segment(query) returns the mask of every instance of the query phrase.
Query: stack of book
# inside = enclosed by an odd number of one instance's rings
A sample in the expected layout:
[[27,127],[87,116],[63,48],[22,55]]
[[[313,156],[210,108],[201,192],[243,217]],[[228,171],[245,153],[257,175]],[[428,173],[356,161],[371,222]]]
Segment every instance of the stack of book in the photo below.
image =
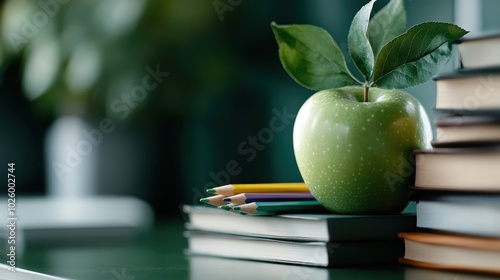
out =
[[437,135],[432,144],[435,149],[415,152],[415,188],[414,198],[417,202],[417,227],[430,231],[425,233],[410,232],[399,235],[405,240],[405,255],[400,262],[422,267],[500,274],[500,51],[500,34],[464,39],[457,44],[462,64],[461,68],[454,73],[436,77],[437,85],[436,109],[449,115],[436,120]]
[[437,85],[436,109],[448,115],[435,121],[437,135],[435,141],[431,144],[435,147],[455,147],[482,146],[500,143],[500,51],[500,33],[462,39],[457,44],[460,56],[461,66],[456,72],[441,75],[435,78]]
[[[213,207],[188,205],[182,207],[188,218],[185,234],[188,240],[187,254],[211,256],[227,258],[298,264],[325,267],[337,267],[395,263],[403,253],[403,241],[397,237],[399,232],[415,230],[416,217],[414,213],[405,213],[397,215],[342,215],[330,213],[317,204],[316,200],[307,199],[300,201],[252,201],[251,196],[257,191],[268,195],[271,188],[277,192],[276,186],[264,185],[235,185],[221,187],[208,191],[215,194],[201,201],[223,207],[224,198],[230,198],[233,203],[239,194],[246,194],[246,198],[239,198],[239,203],[256,204],[257,208],[243,210],[250,215],[241,215]],[[265,208],[263,212],[258,208],[269,205],[261,203],[285,203],[286,207]],[[302,203],[308,202],[316,206],[295,208],[293,202]],[[244,209],[233,206],[229,209],[237,213]],[[296,189],[296,193],[304,192]],[[229,189],[229,193],[223,193]]]

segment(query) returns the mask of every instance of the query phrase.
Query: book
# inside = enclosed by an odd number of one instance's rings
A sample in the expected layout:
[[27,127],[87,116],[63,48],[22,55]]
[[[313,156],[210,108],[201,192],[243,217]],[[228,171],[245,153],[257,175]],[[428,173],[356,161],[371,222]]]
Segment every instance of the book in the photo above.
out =
[[[326,269],[322,267],[308,266],[302,266],[290,264],[252,261],[246,260],[223,258],[212,257],[197,255],[190,255],[187,259],[189,263],[189,280],[205,280],[209,279],[228,280],[238,279],[239,280],[271,279],[292,280],[316,280],[339,279],[366,279],[372,280],[377,279],[402,279],[405,272],[412,268],[405,268],[398,264],[378,265],[337,269]],[[447,280],[492,280],[485,278],[450,278]],[[439,280],[446,280],[444,277]],[[428,278],[420,278],[420,280]]]
[[379,264],[396,263],[398,259],[403,253],[403,244],[399,239],[387,240],[363,241],[324,242],[314,241],[289,241],[264,238],[195,231],[188,231],[184,233],[188,240],[188,247],[187,254],[201,255],[228,258],[286,263],[326,267],[340,267]]
[[479,236],[500,238],[500,193],[480,193],[428,192],[416,192],[412,199],[417,201],[416,209],[417,215],[417,227],[434,230],[452,233]]
[[404,257],[400,259],[401,263],[417,267],[439,269],[500,274],[500,239],[490,238],[485,238],[437,233],[406,232],[398,234],[400,238],[404,239],[405,247]]
[[491,145],[500,145],[500,116],[486,115],[481,116],[450,116],[438,118],[434,121],[436,128],[436,138],[431,143],[434,148],[449,147],[469,147]]
[[397,238],[397,234],[402,231],[412,231],[416,229],[416,215],[412,213],[406,213],[395,215],[351,215],[329,214],[291,214],[272,216],[248,216],[239,215],[215,208],[189,205],[184,205],[183,210],[188,216],[189,221],[186,225],[187,229],[234,234],[257,237],[281,239],[285,240],[318,241],[372,240],[392,239]]
[[[299,266],[290,264],[252,261],[247,260],[223,258],[217,258],[199,255],[189,255],[188,259],[189,263],[189,280],[203,280],[212,279],[227,280],[232,279],[244,280],[267,279],[279,279],[298,280],[302,279],[329,280],[333,271],[335,275],[344,276],[339,278],[332,279],[347,279],[345,276],[350,274],[348,272],[344,272],[346,269],[331,270],[320,267],[306,266]],[[232,271],[231,268],[237,268],[237,272]],[[358,275],[364,273],[360,272]]]
[[489,147],[479,148],[465,149],[457,148],[426,150],[422,150],[414,151],[415,157],[415,189],[457,190],[466,191],[500,191],[500,148],[494,147]]
[[478,110],[491,110],[500,108],[500,67],[495,68],[472,70],[464,70],[446,74],[442,74],[434,78],[437,84],[436,95],[436,109],[441,110],[467,110],[471,111]]
[[467,69],[473,69],[500,66],[500,52],[498,51],[500,48],[500,33],[496,31],[488,34],[483,34],[473,37],[465,37],[458,40],[456,42],[462,68]]

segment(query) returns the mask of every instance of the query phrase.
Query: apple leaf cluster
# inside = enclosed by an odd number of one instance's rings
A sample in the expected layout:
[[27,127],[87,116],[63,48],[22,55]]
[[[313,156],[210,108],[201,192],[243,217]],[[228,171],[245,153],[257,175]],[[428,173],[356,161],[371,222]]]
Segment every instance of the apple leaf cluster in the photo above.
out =
[[318,90],[343,87],[353,85],[363,85],[366,90],[370,87],[375,87],[389,89],[401,89],[419,84],[430,80],[451,57],[451,42],[464,36],[469,32],[454,24],[437,22],[426,22],[418,24],[406,30],[406,14],[403,0],[392,0],[370,19],[371,11],[376,0],[372,0],[362,7],[354,17],[348,35],[348,46],[349,54],[356,67],[363,76],[364,81],[358,80],[347,67],[345,58],[339,46],[326,30],[312,25],[279,25],[274,22],[270,23],[279,47],[279,56],[285,70],[299,84],[309,89]]

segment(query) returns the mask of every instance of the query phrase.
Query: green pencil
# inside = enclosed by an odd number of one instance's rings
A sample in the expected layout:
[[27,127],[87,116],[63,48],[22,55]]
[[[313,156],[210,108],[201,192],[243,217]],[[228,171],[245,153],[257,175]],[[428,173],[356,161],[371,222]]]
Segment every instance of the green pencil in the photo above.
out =
[[201,197],[200,202],[209,204],[215,206],[219,206],[227,204],[223,199],[226,196],[222,195],[215,195],[210,197],[202,198]]
[[219,209],[222,209],[228,211],[233,210],[233,209],[235,205],[236,204],[230,203],[228,204],[218,206]]
[[309,212],[328,211],[316,201],[283,201],[279,202],[254,202],[236,206],[232,207],[235,210],[241,211],[250,214],[260,214],[267,215],[280,213],[303,212]]
[[237,213],[245,215],[247,213],[243,213],[240,211],[234,210],[234,208],[235,204],[231,203],[229,204],[218,206],[219,209],[222,209],[233,213]]

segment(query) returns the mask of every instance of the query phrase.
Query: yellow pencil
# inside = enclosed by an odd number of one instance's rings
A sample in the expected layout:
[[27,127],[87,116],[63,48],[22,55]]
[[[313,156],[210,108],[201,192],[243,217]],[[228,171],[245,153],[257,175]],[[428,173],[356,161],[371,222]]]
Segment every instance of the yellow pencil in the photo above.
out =
[[233,195],[241,193],[273,193],[296,192],[309,192],[309,190],[305,183],[266,183],[262,184],[232,184],[209,189],[205,190],[209,193],[222,195],[227,196]]

